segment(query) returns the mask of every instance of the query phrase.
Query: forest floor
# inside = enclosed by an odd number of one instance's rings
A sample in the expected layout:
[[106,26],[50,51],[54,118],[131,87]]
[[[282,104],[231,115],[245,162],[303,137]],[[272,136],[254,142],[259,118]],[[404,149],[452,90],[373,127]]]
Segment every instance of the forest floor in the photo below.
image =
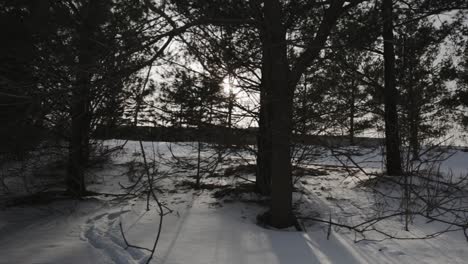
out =
[[[314,159],[295,171],[294,209],[303,230],[277,230],[260,226],[256,217],[268,209],[268,199],[253,193],[254,157],[245,152],[227,155],[210,176],[204,175],[200,189],[193,189],[195,171],[189,166],[174,166],[174,156],[181,164],[193,162],[197,155],[196,144],[175,144],[143,142],[148,159],[161,177],[156,182],[157,194],[164,207],[162,228],[154,256],[150,263],[179,264],[211,263],[215,264],[234,263],[414,263],[465,263],[468,258],[468,242],[462,231],[450,231],[454,227],[413,217],[407,232],[403,216],[382,220],[363,234],[347,228],[391,212],[397,203],[378,194],[392,187],[388,185],[371,188],[370,174],[382,172],[382,158],[378,149],[347,148],[352,161],[340,152],[317,148],[309,155]],[[142,157],[138,142],[129,141],[121,152],[115,154],[104,164],[88,172],[89,190],[103,194],[88,197],[82,200],[36,197],[21,200],[18,195],[22,183],[13,178],[5,180],[10,192],[2,195],[1,199],[12,201],[0,207],[0,263],[32,263],[36,264],[69,263],[146,263],[150,252],[144,249],[133,247],[127,248],[127,244],[151,249],[157,236],[160,218],[157,204],[153,201],[147,210],[146,196],[125,198],[105,194],[124,194],[123,186],[133,185],[141,172]],[[447,159],[441,163],[440,170],[453,177],[462,177],[468,170],[468,152],[452,149],[445,154]],[[208,161],[216,157],[210,149],[200,153]],[[117,146],[122,141],[105,141],[108,146]],[[384,234],[389,235],[403,239],[388,239]],[[330,225],[327,220],[343,226]],[[353,162],[360,165],[361,171]]]

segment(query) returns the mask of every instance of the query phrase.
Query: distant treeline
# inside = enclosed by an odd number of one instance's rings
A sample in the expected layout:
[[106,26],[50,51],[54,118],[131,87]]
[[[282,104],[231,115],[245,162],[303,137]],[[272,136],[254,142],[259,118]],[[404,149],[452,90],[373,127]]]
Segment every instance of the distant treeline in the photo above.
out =
[[[132,126],[121,126],[115,128],[97,127],[94,137],[98,139],[115,139],[136,140],[153,141],[176,142],[189,142],[198,141],[230,145],[253,145],[257,143],[258,128],[249,128],[243,129],[212,126],[203,128],[181,127],[162,127],[140,126],[136,127]],[[346,136],[305,135],[294,135],[292,141],[295,143],[310,145],[339,146],[345,146],[350,145],[350,139]],[[369,147],[379,146],[383,144],[383,139],[379,138],[359,137],[354,137],[354,145]]]

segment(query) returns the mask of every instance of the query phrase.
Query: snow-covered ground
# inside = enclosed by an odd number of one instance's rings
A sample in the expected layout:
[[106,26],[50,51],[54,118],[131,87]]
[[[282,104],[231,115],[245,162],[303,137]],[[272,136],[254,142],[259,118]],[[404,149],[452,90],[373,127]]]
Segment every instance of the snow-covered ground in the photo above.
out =
[[[339,165],[350,162],[344,158],[340,163],[325,150],[296,182],[297,190],[294,195],[295,210],[300,217],[304,231],[268,229],[257,225],[257,216],[267,210],[267,200],[249,191],[253,174],[248,169],[229,176],[222,175],[226,168],[254,161],[252,155],[232,155],[217,168],[215,177],[205,177],[202,181],[207,188],[195,191],[186,181],[193,181],[194,170],[182,168],[158,181],[159,197],[166,207],[161,234],[154,257],[150,263],[180,264],[197,263],[355,263],[466,263],[468,256],[468,243],[462,232],[447,232],[430,239],[404,240],[388,239],[381,241],[372,240],[382,238],[372,232],[366,239],[351,230],[309,220],[310,217],[348,224],[358,223],[377,212],[378,202],[374,192],[359,185],[365,175],[357,171],[353,177]],[[0,209],[0,263],[71,263],[146,263],[149,252],[140,248],[127,248],[121,230],[123,230],[128,243],[140,247],[151,248],[155,240],[160,219],[156,203],[152,202],[147,212],[145,197],[121,200],[117,197],[101,195],[80,201],[60,200],[49,203],[21,204]],[[132,182],[126,172],[133,161],[141,161],[138,142],[128,142],[123,152],[114,156],[101,168],[90,170],[90,190],[102,193],[124,193],[120,185],[129,186]],[[441,224],[415,219],[409,231],[403,231],[404,226],[398,217],[380,222],[378,227],[394,235],[410,238],[426,236],[442,230],[447,226]],[[157,171],[162,175],[171,169],[169,161],[172,156],[167,144],[146,142],[144,146],[149,160],[155,160],[158,165]],[[464,174],[467,168],[468,153],[450,149],[452,156],[441,165],[443,171],[452,170],[454,175]],[[361,150],[361,154],[352,156],[366,170],[372,173],[381,169],[381,157],[377,151]],[[177,157],[196,156],[196,149],[185,144],[172,146],[172,153]],[[201,153],[204,158],[212,158],[209,150]],[[108,141],[107,145],[116,145],[122,142]]]

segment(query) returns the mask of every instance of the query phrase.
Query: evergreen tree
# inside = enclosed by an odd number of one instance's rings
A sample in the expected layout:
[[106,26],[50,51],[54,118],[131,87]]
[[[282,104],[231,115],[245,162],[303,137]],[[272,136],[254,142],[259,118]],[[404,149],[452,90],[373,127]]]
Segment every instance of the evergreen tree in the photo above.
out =
[[[152,20],[147,19],[148,11],[145,4],[132,1],[105,1],[87,0],[83,1],[7,1],[1,3],[2,23],[11,23],[15,26],[12,31],[13,38],[1,44],[6,47],[2,52],[2,80],[6,80],[1,92],[6,100],[15,100],[15,104],[24,110],[12,109],[12,111],[25,113],[23,119],[36,126],[41,126],[69,143],[69,163],[68,188],[71,193],[79,196],[86,193],[83,172],[89,158],[91,135],[98,124],[107,122],[122,114],[124,103],[126,84],[131,83],[139,70],[149,65],[160,56],[170,41],[166,36],[168,26],[164,17],[160,16]],[[14,77],[21,73],[22,77]]]
[[444,77],[441,73],[445,68],[444,61],[436,62],[437,58],[445,39],[452,30],[446,25],[442,25],[439,29],[435,28],[433,22],[426,20],[421,20],[414,23],[406,25],[398,29],[397,48],[397,81],[400,92],[400,102],[402,110],[401,120],[402,136],[403,141],[407,142],[409,151],[413,159],[418,159],[422,143],[427,139],[432,138],[438,138],[444,135],[448,124],[442,120],[447,115],[446,108],[441,104],[448,96],[449,92]]

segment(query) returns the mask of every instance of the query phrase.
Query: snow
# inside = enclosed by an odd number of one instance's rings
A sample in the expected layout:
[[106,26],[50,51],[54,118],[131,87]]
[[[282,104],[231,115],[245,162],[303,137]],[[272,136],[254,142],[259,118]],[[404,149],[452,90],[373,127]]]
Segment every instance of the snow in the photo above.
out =
[[[467,242],[463,232],[450,232],[441,234],[433,239],[405,240],[388,239],[381,241],[366,240],[356,243],[360,236],[345,228],[329,228],[329,224],[303,220],[304,231],[267,229],[256,224],[256,217],[268,208],[254,193],[241,193],[220,197],[214,194],[220,189],[206,190],[194,190],[179,183],[187,179],[186,175],[193,175],[192,170],[161,180],[159,187],[165,191],[158,195],[162,202],[173,211],[163,218],[162,232],[155,255],[151,262],[168,264],[203,263],[223,264],[234,263],[426,263],[465,263],[468,258]],[[152,203],[148,212],[146,208],[146,199],[134,198],[122,201],[103,196],[96,196],[81,201],[63,200],[44,204],[12,206],[0,209],[0,263],[33,263],[38,264],[73,263],[146,263],[149,253],[145,250],[137,248],[127,248],[121,233],[121,226],[129,244],[152,248],[159,222],[159,217],[156,205]],[[362,174],[352,178],[337,167],[319,167],[320,164],[338,166],[342,163],[327,155],[325,150],[325,156],[319,157],[308,167],[327,171],[327,175],[303,176],[296,185],[301,191],[294,194],[296,208],[302,216],[313,216],[326,220],[330,217],[341,223],[357,223],[371,214],[375,201],[375,195],[357,186]],[[106,193],[123,193],[119,184],[130,185],[130,180],[124,173],[128,162],[141,159],[138,142],[128,142],[123,153],[115,156],[108,164],[91,172],[94,183],[90,185],[91,190]],[[403,231],[403,226],[399,219],[390,219],[381,223],[380,227],[390,232],[408,237],[418,237],[440,231],[446,226],[416,218],[409,232]],[[452,149],[453,155],[441,165],[442,170],[464,175],[467,168],[468,153]],[[167,160],[171,157],[167,143],[155,143],[145,142],[144,145],[150,160]],[[368,170],[381,170],[381,156],[375,154],[379,151],[362,151],[367,154],[352,157]],[[223,185],[242,184],[243,179],[232,177],[203,178],[203,182]],[[186,155],[194,150],[185,144],[173,146],[174,155]],[[222,170],[240,161],[234,157],[218,169]],[[171,169],[168,163],[158,169],[162,171]],[[253,175],[244,172],[243,178],[252,179]],[[119,141],[108,141],[107,145],[118,145]]]

